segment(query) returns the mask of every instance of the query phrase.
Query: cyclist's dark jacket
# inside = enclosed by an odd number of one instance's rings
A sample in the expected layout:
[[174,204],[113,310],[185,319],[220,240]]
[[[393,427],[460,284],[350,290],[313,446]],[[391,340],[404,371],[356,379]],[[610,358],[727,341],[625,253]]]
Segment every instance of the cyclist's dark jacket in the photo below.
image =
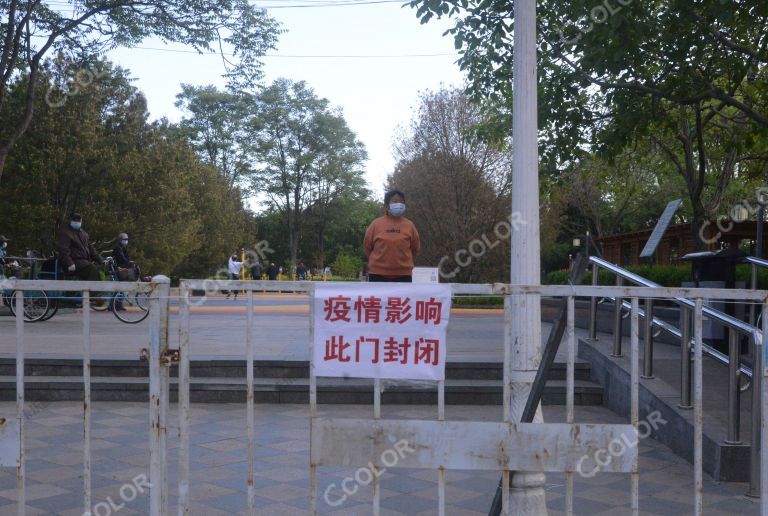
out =
[[92,262],[103,264],[103,260],[94,247],[89,242],[89,238],[87,233],[81,229],[75,230],[68,226],[61,229],[59,236],[59,258],[63,268],[67,268],[73,264],[79,269],[87,266]]
[[130,261],[131,261],[126,249],[121,245],[118,244],[114,249],[112,255],[118,267],[126,268],[130,267]]

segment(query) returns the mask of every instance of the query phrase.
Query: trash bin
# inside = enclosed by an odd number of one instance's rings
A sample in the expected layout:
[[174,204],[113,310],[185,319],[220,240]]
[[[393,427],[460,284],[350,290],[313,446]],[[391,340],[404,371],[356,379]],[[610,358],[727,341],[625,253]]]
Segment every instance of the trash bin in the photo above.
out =
[[[743,282],[736,283],[736,265],[742,262],[746,254],[738,249],[729,248],[716,252],[711,251],[692,253],[683,256],[680,260],[692,263],[692,282],[682,285],[697,288],[744,288]],[[713,345],[719,350],[727,353],[728,344],[726,337],[725,326],[705,318],[702,322],[702,336],[708,343]],[[705,305],[742,320],[744,319],[744,305],[730,302],[704,300]]]

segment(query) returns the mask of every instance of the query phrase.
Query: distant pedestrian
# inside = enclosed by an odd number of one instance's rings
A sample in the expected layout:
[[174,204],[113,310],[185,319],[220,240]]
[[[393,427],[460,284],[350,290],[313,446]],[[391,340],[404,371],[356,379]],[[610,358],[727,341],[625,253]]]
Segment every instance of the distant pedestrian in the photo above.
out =
[[262,275],[262,267],[259,261],[257,259],[253,265],[252,264],[251,272],[252,278],[255,280],[260,280]]
[[273,262],[272,261],[267,269],[267,273],[268,279],[273,281],[277,279],[279,271],[279,270],[275,263]]
[[4,236],[0,234],[0,274],[2,274],[3,270],[6,265],[7,249],[8,243],[8,239]]
[[[238,260],[238,255],[237,251],[234,251],[229,258],[228,263],[228,278],[231,280],[236,280],[240,279],[241,270],[243,266],[243,262]],[[228,291],[226,296],[229,300],[230,295],[234,294],[234,298],[236,301],[239,291],[235,290],[236,291]]]
[[7,249],[8,243],[8,239],[4,236],[0,234],[0,278],[5,277],[7,268],[8,272],[8,276],[20,278],[23,271],[16,260],[7,261],[8,253]]
[[307,276],[307,269],[303,262],[299,262],[299,263],[296,270],[297,278],[300,281],[306,280]]

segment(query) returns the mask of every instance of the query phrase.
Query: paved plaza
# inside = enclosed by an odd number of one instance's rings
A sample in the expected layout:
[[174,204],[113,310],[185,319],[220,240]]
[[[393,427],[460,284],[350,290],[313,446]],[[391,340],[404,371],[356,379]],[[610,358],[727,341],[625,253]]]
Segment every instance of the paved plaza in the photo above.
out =
[[[307,296],[294,294],[259,294],[255,296],[255,357],[260,360],[308,360],[309,316]],[[196,360],[219,358],[245,358],[246,303],[242,295],[237,301],[225,299],[221,296],[211,296],[204,302],[199,298],[193,298],[190,322],[190,337],[191,359]],[[448,361],[498,361],[502,357],[503,329],[503,310],[453,309],[448,330],[449,348]],[[82,310],[66,309],[48,321],[25,325],[25,357],[82,357]],[[93,358],[113,358],[136,359],[149,342],[149,318],[136,325],[122,323],[109,312],[95,312],[90,313]],[[0,315],[0,357],[15,357],[15,322],[12,317]],[[172,299],[170,321],[170,347],[178,347],[178,304]]]
[[[26,446],[27,460],[27,514],[83,515],[82,402],[29,402],[27,408]],[[94,515],[148,514],[149,503],[145,483],[149,464],[148,403],[98,402],[92,403],[92,502]],[[245,514],[247,507],[246,421],[244,404],[194,404],[192,408],[191,467],[191,508],[194,515]],[[309,410],[307,405],[268,404],[256,406],[256,502],[259,515],[309,514]],[[640,442],[640,506],[642,514],[690,514],[693,508],[693,466],[650,438]],[[256,359],[307,360],[308,308],[303,295],[256,295]],[[191,328],[192,359],[244,357],[245,302],[214,298],[192,309]],[[503,317],[501,310],[453,310],[449,327],[449,361],[499,361],[502,355]],[[393,469],[382,475],[381,514],[437,514],[437,471]],[[82,357],[82,312],[69,308],[48,322],[25,325],[26,357]],[[598,474],[591,478],[575,476],[575,514],[592,515],[629,514],[630,478],[625,474]],[[108,312],[90,313],[94,357],[135,358],[148,343],[148,322],[126,326]],[[446,498],[448,515],[486,515],[499,478],[499,472],[448,471]],[[371,514],[372,486],[361,485],[342,501],[341,481],[356,474],[356,469],[320,468],[317,505],[322,514],[365,515]],[[745,496],[747,485],[717,483],[705,477],[705,515],[758,514],[758,502]],[[178,452],[176,404],[171,405],[169,434],[170,511],[175,514]],[[446,406],[447,420],[501,420],[500,406],[453,406]],[[16,514],[15,469],[0,469],[0,515]],[[548,474],[546,488],[549,514],[563,514],[565,475]],[[436,418],[436,406],[383,406],[383,418]],[[625,423],[623,419],[603,407],[576,406],[576,422]],[[0,356],[14,357],[15,325],[11,317],[0,317]],[[321,406],[321,415],[333,414],[343,417],[369,417],[373,411],[371,406]],[[544,406],[547,422],[564,422],[564,406]],[[177,347],[178,309],[173,303],[171,313],[171,347]],[[0,401],[0,415],[14,422],[15,404]],[[543,338],[549,333],[550,324],[542,324]]]
[[[83,515],[82,403],[73,402],[29,404],[27,432],[27,515]],[[148,498],[143,476],[148,474],[148,407],[146,403],[97,402],[93,406],[92,446],[94,514],[148,514]],[[192,407],[191,448],[191,513],[204,516],[246,513],[247,505],[246,421],[244,404],[197,404]],[[256,405],[255,488],[258,513],[268,515],[300,515],[309,513],[309,417],[306,405]],[[692,467],[650,438],[640,442],[640,506],[642,514],[690,514],[692,506]],[[381,497],[382,515],[437,514],[437,471],[392,469],[383,474]],[[628,515],[630,478],[624,474],[598,474],[592,478],[575,477],[575,514],[592,515]],[[448,471],[446,497],[448,515],[486,515],[499,477],[497,472]],[[372,487],[362,486],[340,504],[342,479],[355,474],[355,469],[321,468],[318,483],[319,509],[322,514],[365,515],[371,514]],[[744,496],[745,484],[721,484],[705,479],[705,515],[758,514],[758,503]],[[447,406],[446,419],[498,420],[501,416],[499,407]],[[15,470],[3,469],[0,473],[0,514],[15,514]],[[564,508],[564,474],[548,474],[546,483],[547,503],[552,515],[561,514]],[[171,482],[170,511],[175,514],[176,495],[177,423],[174,403],[171,412],[169,477]],[[405,406],[383,406],[383,418],[436,418],[436,407]],[[602,407],[576,407],[576,421],[587,422],[619,423],[623,420]],[[370,406],[320,406],[321,415],[365,417],[371,414]],[[564,407],[545,407],[545,419],[552,422],[564,419]],[[2,414],[13,414],[14,403],[0,403]],[[328,498],[333,506],[323,499],[329,485]]]

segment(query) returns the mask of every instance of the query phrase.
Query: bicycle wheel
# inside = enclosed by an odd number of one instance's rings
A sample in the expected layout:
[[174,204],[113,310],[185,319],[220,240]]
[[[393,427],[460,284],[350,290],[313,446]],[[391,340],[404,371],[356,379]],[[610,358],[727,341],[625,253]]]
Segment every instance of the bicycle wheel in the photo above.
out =
[[[24,319],[30,323],[42,321],[49,309],[49,301],[48,297],[44,291],[25,291],[23,303],[24,307]],[[10,306],[12,314],[16,316],[16,303],[17,293],[15,290],[11,298]]]
[[100,312],[105,311],[111,307],[114,297],[111,293],[106,298],[109,302],[103,302],[103,298],[96,298],[92,297],[91,299],[90,308],[95,311]]
[[41,322],[46,321],[52,318],[58,312],[59,306],[58,300],[53,298],[49,298],[49,308],[44,317],[40,320]]
[[117,293],[110,304],[113,312],[117,318],[123,322],[130,324],[135,324],[144,320],[149,315],[149,304],[148,295],[143,293],[122,293]]

